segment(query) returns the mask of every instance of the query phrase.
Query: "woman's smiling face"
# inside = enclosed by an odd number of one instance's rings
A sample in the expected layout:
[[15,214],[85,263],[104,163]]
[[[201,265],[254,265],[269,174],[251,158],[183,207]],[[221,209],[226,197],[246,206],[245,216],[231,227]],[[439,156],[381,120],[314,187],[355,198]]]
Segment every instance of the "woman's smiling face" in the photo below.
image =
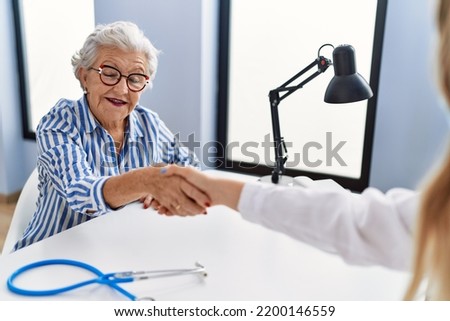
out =
[[133,92],[128,88],[126,78],[122,77],[117,85],[109,86],[104,84],[101,80],[98,72],[93,69],[97,69],[102,65],[107,65],[115,68],[120,71],[123,75],[127,76],[132,73],[138,73],[148,75],[145,57],[144,53],[123,51],[121,49],[109,47],[100,47],[98,53],[97,59],[91,69],[84,69],[80,70],[82,83],[87,92],[87,99],[91,111],[105,129],[122,124],[138,103],[142,91],[138,92]]

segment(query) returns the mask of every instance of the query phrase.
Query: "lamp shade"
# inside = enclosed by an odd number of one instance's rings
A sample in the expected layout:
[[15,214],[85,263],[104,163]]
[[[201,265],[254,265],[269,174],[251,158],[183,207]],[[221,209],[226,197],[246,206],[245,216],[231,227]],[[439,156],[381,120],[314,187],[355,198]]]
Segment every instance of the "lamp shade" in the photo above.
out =
[[373,93],[367,81],[356,71],[355,54],[354,48],[350,45],[340,45],[333,50],[333,63],[335,75],[330,82],[325,93],[324,101],[328,103],[349,103],[372,98]]

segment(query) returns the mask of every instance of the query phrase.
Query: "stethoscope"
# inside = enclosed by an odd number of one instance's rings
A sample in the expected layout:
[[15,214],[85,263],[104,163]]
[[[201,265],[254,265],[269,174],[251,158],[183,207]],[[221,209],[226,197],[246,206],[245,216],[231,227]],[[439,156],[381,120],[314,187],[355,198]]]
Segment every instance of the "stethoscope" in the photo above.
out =
[[[35,262],[21,267],[11,274],[7,281],[8,289],[14,293],[26,296],[50,296],[70,291],[78,288],[96,283],[106,285],[116,290],[121,293],[132,301],[143,300],[155,300],[150,297],[145,297],[139,298],[122,288],[118,283],[125,283],[154,278],[166,277],[193,274],[198,274],[204,277],[207,275],[205,267],[199,263],[195,263],[195,268],[187,269],[174,269],[143,271],[130,271],[122,272],[104,273],[93,266],[79,261],[67,259],[49,259]],[[89,271],[96,275],[94,278],[70,285],[58,288],[42,290],[31,290],[18,287],[14,283],[14,279],[28,271],[50,265],[66,265],[81,268]]]

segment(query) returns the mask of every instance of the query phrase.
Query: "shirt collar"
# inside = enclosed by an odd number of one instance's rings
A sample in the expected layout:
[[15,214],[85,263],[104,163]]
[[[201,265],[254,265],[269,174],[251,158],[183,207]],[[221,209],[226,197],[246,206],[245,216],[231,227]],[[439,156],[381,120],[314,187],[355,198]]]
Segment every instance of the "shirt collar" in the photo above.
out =
[[86,122],[85,126],[86,132],[90,134],[91,133],[99,126],[100,128],[100,125],[95,118],[91,111],[90,111],[86,96],[87,95],[83,95],[83,97],[79,99],[78,103],[79,103],[86,114]]
[[[143,137],[144,133],[138,123],[138,118],[134,109],[129,116],[129,121],[127,127],[125,131],[129,134],[128,138],[132,141],[139,137]],[[86,133],[91,133],[98,127],[102,128],[101,124],[95,118],[90,109],[85,95],[78,101],[86,112],[87,117],[86,128]]]
[[136,108],[139,106],[136,106],[130,114],[129,117],[128,125],[129,135],[129,139],[132,140],[136,139],[139,137],[144,137],[144,134],[140,125],[139,126],[139,121],[137,115]]

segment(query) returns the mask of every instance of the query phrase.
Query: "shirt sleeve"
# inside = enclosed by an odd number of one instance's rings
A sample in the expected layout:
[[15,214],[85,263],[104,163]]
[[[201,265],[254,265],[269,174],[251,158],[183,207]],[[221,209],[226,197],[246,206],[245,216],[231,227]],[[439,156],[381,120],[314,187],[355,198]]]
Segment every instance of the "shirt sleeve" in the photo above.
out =
[[111,210],[104,200],[102,190],[104,184],[109,177],[95,176],[87,161],[87,156],[82,146],[78,129],[75,125],[75,121],[72,114],[66,111],[57,111],[59,112],[50,113],[43,118],[37,129],[38,161],[38,166],[42,167],[45,178],[49,180],[59,194],[66,199],[71,209],[77,212],[93,216],[97,216],[105,213]]
[[347,190],[325,190],[296,187],[286,187],[274,186],[269,184],[247,183],[243,189],[238,207],[243,217],[248,220],[286,234],[295,239],[306,243],[325,251],[339,255],[348,263],[358,265],[379,265],[398,270],[408,270],[410,266],[413,244],[412,236],[417,212],[419,193],[411,190],[397,188],[389,191],[385,194],[374,188],[368,188],[360,194],[351,193]]

